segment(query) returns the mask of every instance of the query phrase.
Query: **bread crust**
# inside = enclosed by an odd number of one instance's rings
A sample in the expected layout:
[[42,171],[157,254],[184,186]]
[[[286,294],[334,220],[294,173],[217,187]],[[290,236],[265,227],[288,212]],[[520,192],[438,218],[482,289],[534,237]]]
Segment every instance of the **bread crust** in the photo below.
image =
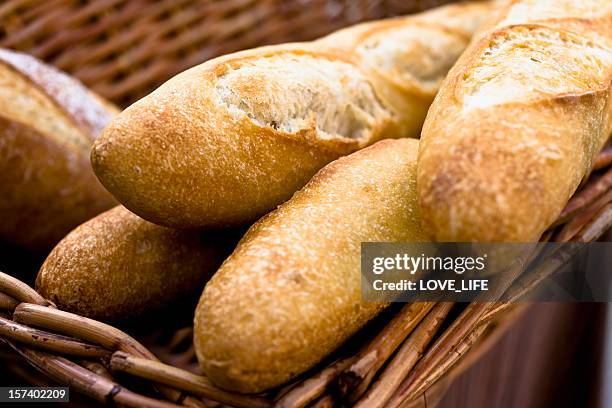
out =
[[281,384],[313,366],[339,346],[382,309],[385,304],[361,301],[360,282],[360,244],[367,241],[422,241],[416,194],[416,158],[418,141],[411,139],[381,141],[372,146],[337,160],[320,170],[307,185],[291,199],[253,225],[205,288],[196,311],[194,339],[198,359],[204,372],[219,386],[241,392],[258,392]]
[[21,75],[29,81],[32,87],[37,88],[49,97],[51,102],[63,111],[65,120],[73,122],[82,132],[82,136],[91,143],[118,111],[116,107],[107,101],[90,91],[77,80],[52,67],[45,64],[31,56],[5,49],[0,49],[0,63],[14,70],[16,74]]
[[[251,222],[286,200],[323,166],[335,159],[383,139],[417,135],[434,93],[428,89],[421,89],[415,81],[390,81],[391,75],[362,66],[352,51],[359,41],[352,40],[343,47],[339,45],[347,35],[341,35],[339,41],[333,40],[265,47],[241,52],[214,59],[177,75],[148,96],[128,108],[115,119],[95,144],[92,153],[92,164],[99,179],[126,207],[152,222],[180,228],[217,228]],[[456,14],[465,13],[464,19],[476,20],[484,12],[479,9],[456,6]],[[453,56],[465,45],[465,33],[460,33],[461,41],[444,43]],[[435,31],[441,23],[426,23],[420,20],[419,25],[430,24]],[[407,18],[402,24],[417,25]],[[369,38],[364,32],[359,38]]]
[[[417,14],[358,24],[335,32],[314,42],[327,48],[351,54],[360,65],[376,72],[407,95],[413,94],[422,96],[432,101],[443,79],[466,47],[475,31],[494,10],[493,1],[469,1],[434,8]],[[402,47],[395,50],[385,50],[384,45]]]
[[424,125],[419,154],[418,185],[424,227],[433,239],[441,241],[535,242],[557,217],[584,177],[589,173],[593,159],[611,132],[612,84],[612,6],[609,2],[593,0],[582,2],[564,0],[553,2],[512,1],[474,40],[449,74],[431,108]]
[[38,251],[48,251],[68,232],[82,222],[115,205],[116,201],[102,186],[94,175],[89,162],[89,151],[93,141],[102,128],[117,112],[115,108],[90,92],[77,81],[29,56],[6,50],[0,49],[0,194],[3,198],[0,202],[0,239]]
[[192,298],[194,300],[206,281],[213,273],[230,250],[234,238],[230,235],[201,233],[173,230],[150,223],[140,218],[119,205],[79,226],[64,238],[51,252],[40,269],[35,286],[41,295],[55,303],[60,309],[97,319],[116,321],[127,319],[166,309],[177,302]]

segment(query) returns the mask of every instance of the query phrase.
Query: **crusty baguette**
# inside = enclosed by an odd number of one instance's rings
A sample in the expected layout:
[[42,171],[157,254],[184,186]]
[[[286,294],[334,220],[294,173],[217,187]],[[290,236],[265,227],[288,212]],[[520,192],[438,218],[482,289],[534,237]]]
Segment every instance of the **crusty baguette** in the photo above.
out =
[[403,88],[407,95],[411,93],[424,95],[432,101],[442,81],[464,50],[476,30],[493,10],[492,2],[474,1],[439,7],[418,14],[364,23],[340,30],[320,39],[315,42],[328,48],[351,54],[356,62],[362,66],[375,71],[397,86]]
[[100,184],[94,175],[89,162],[89,152],[94,139],[117,112],[115,108],[90,92],[75,80],[27,55],[0,49],[0,197],[0,239],[41,251],[48,250],[73,228],[84,221],[116,204],[115,200]]
[[191,298],[196,299],[205,282],[231,250],[232,237],[217,233],[205,235],[200,233],[174,230],[156,225],[143,220],[120,205],[82,224],[70,233],[55,247],[41,267],[36,283],[37,290],[46,298],[52,301],[61,309],[98,319],[109,320],[123,320],[166,308],[178,301]]
[[242,392],[256,392],[279,385],[314,365],[345,341],[385,306],[381,303],[362,302],[360,290],[360,243],[366,241],[423,241],[417,204],[416,187],[416,159],[418,142],[414,138],[384,141],[329,164],[316,174],[308,184],[291,199],[253,225],[205,288],[196,311],[194,341],[198,358],[204,372],[219,386]]
[[[429,18],[412,17],[358,27],[354,36],[350,30],[317,42],[265,47],[217,58],[177,75],[151,94],[129,107],[116,118],[94,145],[91,161],[100,180],[125,206],[146,219],[159,224],[184,228],[220,227],[253,221],[287,199],[307,182],[314,173],[330,161],[382,139],[418,135],[428,107],[433,98],[438,81],[466,45],[471,31],[486,15],[489,5],[474,6],[465,4],[451,6]],[[369,60],[371,52],[375,61],[386,60],[376,70],[361,62]]]
[[590,170],[592,161],[612,130],[612,2],[605,0],[561,1],[512,1],[475,39],[449,74],[433,104],[424,126],[419,154],[418,187],[425,229],[434,239],[444,241],[536,241],[557,217],[581,181]]

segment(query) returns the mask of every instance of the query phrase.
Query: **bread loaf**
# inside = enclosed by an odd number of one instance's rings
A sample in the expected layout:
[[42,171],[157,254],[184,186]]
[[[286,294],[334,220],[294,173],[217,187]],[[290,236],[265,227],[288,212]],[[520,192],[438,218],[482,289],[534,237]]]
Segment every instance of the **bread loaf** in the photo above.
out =
[[55,247],[41,267],[35,286],[41,295],[55,303],[59,308],[88,317],[105,320],[122,320],[165,309],[180,301],[191,299],[195,301],[205,282],[232,249],[233,237],[219,232],[207,235],[194,232],[180,231],[158,226],[143,220],[119,205],[81,225],[69,234]]
[[594,157],[610,134],[612,106],[612,2],[605,0],[569,1],[524,1],[511,1],[497,19],[480,32],[445,80],[425,122],[419,154],[418,184],[425,228],[434,239],[444,241],[535,241],[554,221],[589,170]]
[[291,199],[253,225],[230,256],[206,286],[196,310],[194,339],[197,355],[202,369],[218,386],[241,392],[258,392],[281,384],[310,368],[338,347],[383,308],[385,304],[361,301],[360,282],[360,244],[365,241],[423,241],[416,197],[416,159],[418,142],[413,139],[383,141],[327,165],[301,190]]
[[473,1],[439,7],[418,14],[364,23],[340,30],[316,41],[321,46],[350,54],[359,65],[375,71],[388,81],[403,89],[408,97],[412,93],[420,94],[432,101],[442,81],[463,51],[476,30],[495,8],[490,1]]
[[93,174],[89,161],[89,152],[95,138],[116,112],[115,108],[87,90],[77,81],[29,56],[0,48],[0,197],[0,239],[39,251],[48,250],[73,228],[84,221],[116,204],[112,196],[102,187]]
[[[449,7],[439,12],[374,24],[316,42],[265,47],[217,58],[177,75],[148,96],[129,107],[114,120],[94,145],[92,163],[99,179],[125,206],[146,219],[159,224],[184,228],[205,228],[238,225],[255,220],[287,199],[307,182],[314,173],[332,160],[385,138],[418,135],[427,110],[440,79],[465,46],[473,28],[485,17],[489,6],[464,4]],[[371,59],[381,66],[371,70],[372,63],[360,64]]]

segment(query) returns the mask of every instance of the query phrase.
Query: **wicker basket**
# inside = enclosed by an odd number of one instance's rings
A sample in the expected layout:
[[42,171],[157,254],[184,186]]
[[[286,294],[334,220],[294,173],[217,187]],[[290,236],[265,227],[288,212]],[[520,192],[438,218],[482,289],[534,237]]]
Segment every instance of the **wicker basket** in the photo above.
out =
[[212,57],[264,44],[308,40],[321,36],[341,27],[361,21],[408,13],[447,2],[443,0],[231,0],[48,0],[44,1],[10,0],[0,4],[0,46],[27,52],[72,74],[99,93],[120,105],[124,106],[140,98],[175,74]]
[[[35,385],[63,384],[99,402],[138,407],[210,406],[267,407],[277,403],[284,407],[324,406],[378,396],[394,400],[397,406],[416,407],[436,405],[453,379],[480,357],[528,306],[506,303],[476,303],[468,305],[437,304],[416,316],[410,305],[397,306],[374,322],[374,335],[354,339],[329,360],[294,383],[264,395],[237,395],[215,388],[199,371],[191,343],[191,328],[164,327],[152,332],[129,335],[106,324],[58,310],[26,284],[11,276],[0,273],[0,344],[0,360],[9,371]],[[444,1],[360,0],[244,0],[206,1],[182,0],[164,1],[142,0],[52,0],[46,1],[12,0],[0,4],[0,46],[28,52],[73,74],[102,95],[123,106],[139,98],[179,71],[217,55],[262,44],[311,39],[355,22],[401,14],[432,6]],[[590,179],[569,203],[560,220],[544,237],[554,241],[594,241],[612,225],[612,146],[608,145],[600,155]],[[26,361],[44,375],[34,374],[28,370]],[[377,351],[375,360],[364,358],[372,349]]]

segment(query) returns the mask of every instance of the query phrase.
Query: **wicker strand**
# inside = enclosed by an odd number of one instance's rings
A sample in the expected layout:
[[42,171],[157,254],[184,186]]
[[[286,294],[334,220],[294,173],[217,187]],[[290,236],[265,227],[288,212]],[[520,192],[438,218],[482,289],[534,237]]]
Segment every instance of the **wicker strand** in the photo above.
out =
[[374,377],[399,346],[413,330],[425,317],[434,306],[434,302],[418,302],[405,305],[402,309],[368,345],[358,354],[355,362],[347,369],[342,372],[338,380],[341,393],[344,399],[350,402],[355,402],[366,392]]
[[124,372],[152,381],[165,384],[186,391],[223,403],[229,404],[238,408],[267,408],[272,406],[271,402],[264,398],[230,393],[226,391],[222,391],[212,385],[209,379],[203,376],[196,375],[160,362],[142,358],[134,357],[122,352],[117,352],[112,355],[110,365],[112,370]]
[[180,406],[168,402],[157,400],[131,392],[117,383],[96,374],[64,358],[20,346],[5,339],[8,344],[35,367],[61,384],[66,384],[80,392],[86,394],[102,403],[113,401],[123,406],[139,408],[145,406],[153,408],[176,408]]
[[[113,327],[97,321],[70,313],[38,305],[26,303],[22,303],[15,308],[13,316],[15,322],[56,331],[62,334],[91,342],[112,350],[118,349],[130,353],[147,358],[157,359],[151,352],[127,334]],[[186,405],[196,407],[203,406],[200,402],[189,397],[185,398],[181,392],[168,387],[160,387],[160,391],[166,395],[170,400],[177,401],[182,400]],[[2,281],[0,278],[0,286]]]
[[[15,308],[12,319],[16,322],[56,331],[65,335],[71,336],[91,342],[112,350],[118,350],[151,360],[157,361],[156,357],[145,347],[129,335],[109,325],[87,318],[70,313],[33,304],[22,303]],[[201,402],[189,397],[184,398],[181,392],[166,386],[160,386],[160,391],[173,401],[181,400],[188,405],[195,406],[202,406]]]
[[404,378],[408,375],[425,351],[426,347],[433,338],[454,304],[445,302],[436,305],[435,307],[419,325],[418,327],[403,344],[399,349],[397,353],[389,363],[388,367],[383,371],[378,380],[370,389],[366,395],[356,404],[356,408],[373,408],[384,407]]
[[0,310],[7,310],[12,312],[19,303],[19,301],[12,297],[8,295],[1,292],[0,293]]
[[4,301],[10,304],[10,300],[6,296],[13,298],[20,302],[24,302],[31,303],[43,306],[47,306],[51,305],[51,302],[47,301],[34,290],[26,284],[15,278],[0,271],[0,292],[5,295]]
[[[566,221],[580,210],[584,208],[587,204],[591,203],[600,196],[609,191],[612,187],[612,167],[607,172],[593,181],[585,188],[574,196],[568,203],[559,218],[562,221]],[[602,157],[603,153],[598,157]]]
[[22,303],[15,308],[12,319],[16,322],[59,332],[65,335],[82,339],[94,343],[111,350],[117,349],[140,356],[148,358],[154,358],[153,354],[132,337],[113,327],[103,323],[67,312],[38,305],[26,303]]
[[294,387],[288,392],[283,395],[275,404],[275,408],[303,408],[324,394],[328,386],[337,378],[339,374],[351,365],[357,357],[353,356],[335,362],[316,375],[307,379]]
[[40,349],[51,352],[81,357],[94,358],[110,357],[111,352],[101,347],[77,341],[72,338],[35,329],[29,327],[4,318],[0,318],[0,336],[21,343]]
[[[497,302],[492,307],[482,318],[484,322],[494,320],[512,306],[512,302],[516,302],[539,285],[543,281],[552,275],[570,260],[579,250],[580,246],[572,246],[563,250],[558,250],[547,256],[546,263],[542,263],[538,269],[527,276],[523,279],[518,280],[513,286],[508,289],[508,293],[503,297],[509,300],[503,302]],[[576,242],[592,242],[599,238],[604,232],[612,228],[612,204],[608,204],[574,237]]]
[[594,171],[602,169],[612,165],[612,139],[610,139],[599,154],[595,160],[593,166]]

